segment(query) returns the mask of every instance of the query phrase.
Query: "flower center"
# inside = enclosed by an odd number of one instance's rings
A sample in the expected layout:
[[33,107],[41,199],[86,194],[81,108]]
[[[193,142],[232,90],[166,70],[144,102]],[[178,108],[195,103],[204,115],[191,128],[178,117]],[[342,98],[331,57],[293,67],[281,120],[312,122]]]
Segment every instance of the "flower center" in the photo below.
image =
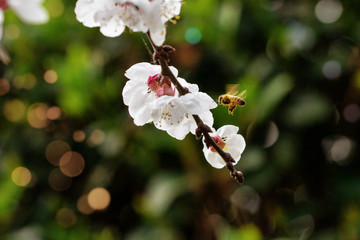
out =
[[115,5],[121,7],[129,7],[127,6],[133,7],[137,10],[139,10],[138,5],[137,7],[134,3],[126,1],[125,2],[119,1],[115,1]]
[[9,7],[7,3],[7,0],[0,0],[0,9],[3,9],[4,10],[8,8]]
[[[224,140],[225,139],[223,139],[218,135],[214,137],[212,137],[212,138],[217,145],[222,149],[224,149],[226,144]],[[212,146],[210,146],[210,150],[213,152],[217,152],[215,148]]]
[[155,74],[157,75],[149,76],[147,83],[148,86],[152,92],[155,92],[157,97],[160,97],[165,95],[170,96],[174,96],[175,94],[175,88],[174,90],[171,86],[171,82],[169,78],[165,76],[161,76],[160,74]]

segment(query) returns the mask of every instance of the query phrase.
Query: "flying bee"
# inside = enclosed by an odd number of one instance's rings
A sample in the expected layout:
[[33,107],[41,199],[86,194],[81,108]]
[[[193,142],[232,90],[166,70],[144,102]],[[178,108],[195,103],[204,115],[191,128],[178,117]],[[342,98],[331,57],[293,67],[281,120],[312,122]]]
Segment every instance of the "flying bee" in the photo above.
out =
[[227,92],[224,94],[223,94],[218,97],[218,101],[219,105],[228,106],[228,112],[233,115],[233,113],[235,110],[237,106],[241,106],[241,107],[245,105],[245,101],[243,97],[246,92],[246,90],[242,91],[239,95],[238,92],[236,89],[238,89],[238,84],[230,84],[226,86]]

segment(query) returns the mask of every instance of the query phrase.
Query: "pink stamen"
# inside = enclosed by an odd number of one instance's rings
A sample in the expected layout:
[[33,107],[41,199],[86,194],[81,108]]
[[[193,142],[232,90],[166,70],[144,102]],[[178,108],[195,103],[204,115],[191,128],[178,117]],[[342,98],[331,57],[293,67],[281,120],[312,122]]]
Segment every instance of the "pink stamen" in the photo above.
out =
[[166,95],[169,96],[174,96],[175,94],[175,88],[174,90],[171,86],[171,82],[167,77],[161,76],[158,74],[151,76],[148,79],[147,84],[151,91],[156,93],[156,96],[159,97]]
[[[223,139],[218,135],[214,137],[212,137],[212,138],[217,145],[218,145],[220,149],[224,149],[224,148],[226,144],[224,140],[223,142]],[[212,146],[209,147],[212,152],[217,152],[215,148]]]
[[131,2],[126,2],[122,3],[116,3],[115,5],[119,7],[124,7],[131,6],[135,8],[137,10],[139,10],[139,7],[135,5]]
[[151,91],[155,92],[159,89],[158,78],[158,74],[151,76],[149,76],[147,83],[147,84]]
[[7,3],[7,0],[0,0],[0,9],[3,9],[4,10],[8,8],[9,7]]

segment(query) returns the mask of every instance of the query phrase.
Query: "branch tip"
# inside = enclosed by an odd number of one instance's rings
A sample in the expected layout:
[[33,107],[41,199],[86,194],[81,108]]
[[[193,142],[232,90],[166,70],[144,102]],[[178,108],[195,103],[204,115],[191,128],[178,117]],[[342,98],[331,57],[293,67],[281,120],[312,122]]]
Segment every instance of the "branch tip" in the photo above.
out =
[[161,47],[154,46],[153,61],[157,62],[158,61],[161,59],[162,59],[167,62],[170,62],[170,54],[174,52],[175,50],[176,49],[169,45],[165,45],[163,46],[159,46]]
[[238,183],[243,184],[244,182],[244,177],[241,171],[236,171],[234,168],[234,171],[230,172],[230,176],[234,178]]
[[203,133],[201,128],[199,127],[197,127],[195,131],[195,136],[198,141],[201,137],[202,137]]
[[164,45],[163,48],[164,51],[168,53],[172,53],[175,52],[175,48],[169,45]]

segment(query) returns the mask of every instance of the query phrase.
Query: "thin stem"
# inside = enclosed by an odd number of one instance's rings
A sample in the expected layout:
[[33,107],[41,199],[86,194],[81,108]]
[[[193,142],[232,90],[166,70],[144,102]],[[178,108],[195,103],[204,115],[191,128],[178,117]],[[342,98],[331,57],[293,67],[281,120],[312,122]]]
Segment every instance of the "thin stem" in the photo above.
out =
[[[236,170],[233,165],[235,161],[230,154],[225,152],[217,145],[213,139],[209,134],[210,127],[204,124],[200,117],[197,115],[192,115],[197,125],[206,141],[206,143],[214,147],[217,152],[224,160],[229,171],[231,176],[237,180],[241,185],[244,181],[244,178],[242,172]],[[168,64],[169,58],[169,52],[176,50],[171,47],[167,46],[160,46],[160,48],[154,44],[151,39],[149,33],[147,33],[148,38],[153,48],[154,52],[154,60],[159,62],[162,70],[161,74],[164,76],[168,76],[173,84],[174,84],[180,95],[184,95],[190,92],[189,90],[181,85],[170,69]],[[169,51],[164,51],[165,47],[171,50]]]
[[170,69],[166,59],[165,60],[164,55],[167,55],[168,57],[168,53],[164,52],[163,53],[163,49],[162,45],[161,47],[156,46],[151,39],[151,38],[148,32],[147,34],[148,38],[151,44],[154,51],[154,60],[159,62],[160,65],[162,70],[161,74],[164,76],[166,76],[170,77],[171,82],[174,84],[178,91],[180,95],[184,95],[190,92],[189,91],[189,90],[181,85]]

